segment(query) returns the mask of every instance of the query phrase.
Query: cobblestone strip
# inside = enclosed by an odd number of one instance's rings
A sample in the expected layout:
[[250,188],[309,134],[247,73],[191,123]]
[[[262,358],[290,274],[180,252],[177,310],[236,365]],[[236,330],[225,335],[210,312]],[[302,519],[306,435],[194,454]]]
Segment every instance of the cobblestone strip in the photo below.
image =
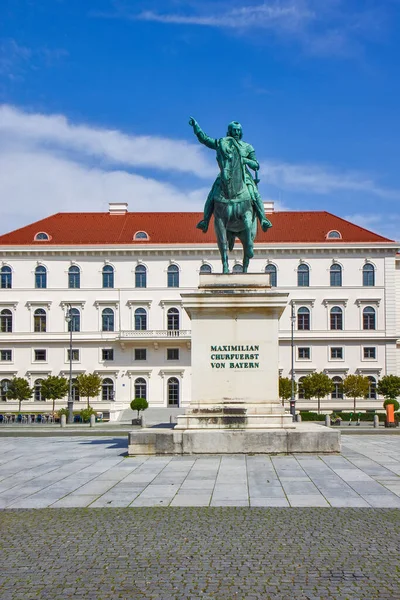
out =
[[380,509],[268,508],[211,508],[143,508],[8,510],[0,512],[0,538],[1,600],[66,600],[76,598],[95,600],[127,599],[170,600],[289,600],[359,600],[398,599],[400,586],[398,559],[400,544],[400,511]]

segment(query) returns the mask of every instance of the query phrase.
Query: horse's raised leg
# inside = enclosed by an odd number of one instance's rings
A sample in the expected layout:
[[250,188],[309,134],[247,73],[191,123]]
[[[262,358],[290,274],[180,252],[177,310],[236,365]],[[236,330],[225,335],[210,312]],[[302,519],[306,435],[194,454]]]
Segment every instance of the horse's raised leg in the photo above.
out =
[[224,220],[220,217],[214,215],[214,226],[217,238],[218,247],[219,249],[222,262],[223,269],[223,273],[229,273],[228,256],[228,247],[226,227]]

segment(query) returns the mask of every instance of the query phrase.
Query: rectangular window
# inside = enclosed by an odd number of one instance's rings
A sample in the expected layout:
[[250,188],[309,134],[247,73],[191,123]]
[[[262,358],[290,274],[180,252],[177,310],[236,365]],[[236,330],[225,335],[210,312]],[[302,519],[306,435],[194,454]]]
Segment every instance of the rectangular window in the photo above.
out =
[[376,359],[376,348],[374,347],[364,347],[363,350],[363,355],[364,359]]
[[80,359],[80,353],[79,349],[72,349],[72,351],[71,352],[69,348],[67,351],[67,361],[69,362],[71,359],[71,354],[72,356],[72,361],[78,362]]
[[0,361],[5,361],[7,362],[12,361],[12,350],[10,349],[5,349],[0,351]]
[[343,348],[341,347],[331,347],[330,352],[330,356],[332,360],[342,360],[343,358]]
[[147,350],[144,348],[136,348],[134,352],[135,361],[145,361],[147,358]]
[[35,349],[34,352],[34,360],[37,361],[46,361],[47,357],[47,353],[46,350],[42,349]]
[[308,347],[299,347],[298,350],[298,359],[301,360],[310,360],[311,355],[310,348]]
[[105,361],[113,361],[114,359],[114,349],[102,349],[102,360]]
[[179,360],[179,349],[177,348],[171,348],[167,349],[167,360]]

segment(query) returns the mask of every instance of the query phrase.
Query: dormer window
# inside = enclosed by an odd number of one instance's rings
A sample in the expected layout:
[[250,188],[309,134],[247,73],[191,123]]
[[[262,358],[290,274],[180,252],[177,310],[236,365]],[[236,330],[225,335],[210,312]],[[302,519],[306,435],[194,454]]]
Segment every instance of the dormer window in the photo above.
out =
[[342,236],[340,232],[336,230],[333,230],[329,231],[326,237],[328,239],[342,239]]
[[149,240],[149,235],[144,231],[139,231],[134,234],[134,240]]
[[34,240],[35,241],[49,241],[50,239],[50,235],[45,232],[39,232],[35,235]]

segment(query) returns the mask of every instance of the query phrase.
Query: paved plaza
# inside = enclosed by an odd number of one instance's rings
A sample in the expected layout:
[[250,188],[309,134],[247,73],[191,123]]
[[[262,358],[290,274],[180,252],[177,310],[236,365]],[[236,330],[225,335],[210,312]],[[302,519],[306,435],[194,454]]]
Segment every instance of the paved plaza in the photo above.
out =
[[14,438],[0,439],[0,508],[21,509],[33,508],[182,506],[291,507],[349,507],[400,508],[400,436],[346,436],[342,438],[342,455],[315,455],[267,456],[263,455],[126,457],[127,437],[103,438],[94,437]]
[[77,597],[90,600],[132,599],[165,600],[324,600],[399,599],[400,591],[398,559],[400,547],[400,436],[347,436],[342,439],[343,449],[341,456],[276,456],[126,457],[127,437],[0,438],[0,507],[0,548],[0,600],[65,600]]

